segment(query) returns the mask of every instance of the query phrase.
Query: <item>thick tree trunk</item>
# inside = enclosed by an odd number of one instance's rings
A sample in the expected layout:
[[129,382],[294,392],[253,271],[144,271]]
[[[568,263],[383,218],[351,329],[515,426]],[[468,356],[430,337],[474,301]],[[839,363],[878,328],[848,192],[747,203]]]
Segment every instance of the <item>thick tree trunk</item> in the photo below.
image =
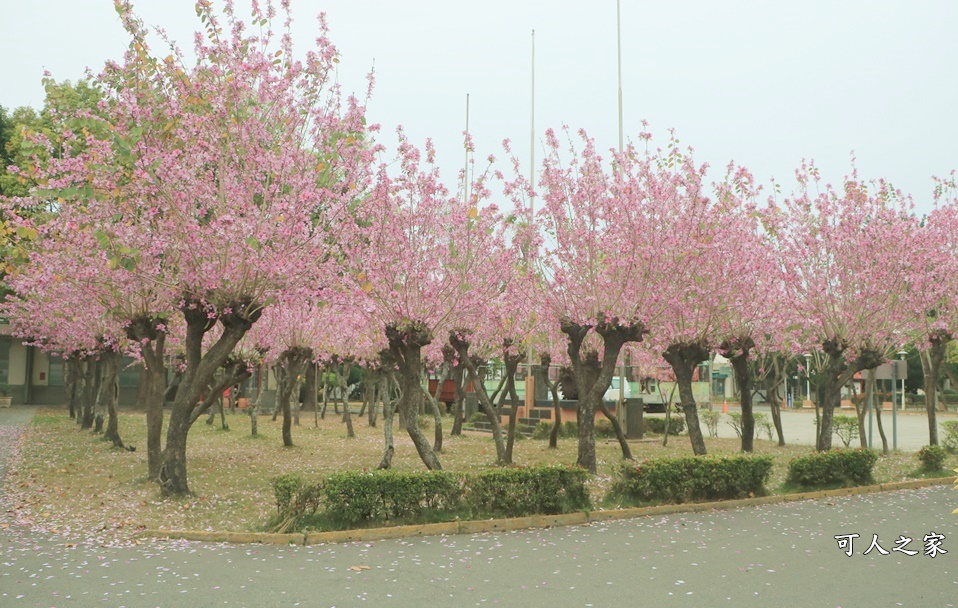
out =
[[[860,448],[868,448],[867,438],[867,434],[865,426],[865,417],[868,410],[868,397],[866,393],[861,393],[860,398],[856,398],[852,401],[856,409],[856,414],[858,426],[858,432],[860,443]],[[874,370],[869,370],[868,373],[871,374]],[[853,394],[855,391],[854,384],[853,386]]]
[[[640,341],[646,332],[645,326],[637,322],[620,323],[616,317],[610,320],[600,319],[596,325],[596,332],[603,338],[603,354],[601,363],[595,350],[583,353],[581,349],[583,341],[591,327],[586,325],[580,325],[567,320],[562,322],[560,330],[568,336],[568,350],[578,395],[577,407],[578,429],[578,452],[576,465],[595,474],[597,470],[594,434],[594,426],[595,414],[615,372],[618,356],[624,344],[633,341]],[[629,457],[625,451],[622,457]]]
[[119,352],[109,352],[104,357],[104,371],[101,392],[105,393],[108,423],[103,440],[108,441],[115,447],[135,452],[135,447],[126,447],[119,434],[117,406],[119,393],[118,378]]
[[347,427],[347,438],[355,438],[355,434],[352,422],[351,413],[348,400],[349,393],[347,384],[350,364],[345,362],[340,368],[340,372],[338,377],[343,405],[343,421]]
[[[708,359],[709,353],[705,345],[698,343],[677,343],[669,346],[663,355],[675,374],[681,403],[691,444],[695,455],[706,455],[706,448],[698,417],[696,404],[692,388],[692,380],[695,367],[700,363]],[[750,390],[740,387],[740,398],[744,401]],[[752,430],[754,434],[754,420]]]
[[420,372],[422,368],[421,353],[422,347],[430,343],[432,338],[427,328],[417,324],[410,324],[402,328],[392,325],[386,327],[386,335],[392,355],[398,363],[402,393],[399,403],[399,408],[407,431],[421,459],[429,470],[438,470],[442,468],[439,460],[419,426],[418,416],[425,397],[420,382]]
[[80,373],[79,367],[80,365],[78,356],[74,354],[66,358],[64,362],[64,375],[65,391],[68,404],[70,418],[75,420],[78,414],[79,402],[78,392]]
[[84,386],[82,408],[82,415],[78,420],[82,429],[92,429],[94,422],[94,404],[96,397],[96,381],[98,361],[94,355],[88,355],[84,360]]
[[[162,453],[161,443],[165,401],[167,396],[165,353],[164,355],[166,333],[164,319],[141,317],[133,320],[127,328],[127,337],[141,344],[140,348],[146,372],[148,385],[145,404],[146,410],[148,478],[152,480],[158,480],[161,465]],[[178,373],[176,377],[182,381],[182,373]],[[170,385],[169,390],[178,385],[174,382]]]
[[215,373],[226,361],[238,343],[261,314],[261,306],[250,302],[236,302],[229,306],[229,312],[219,314],[218,319],[223,325],[223,332],[204,355],[202,345],[204,335],[212,329],[216,320],[210,318],[209,312],[201,302],[186,301],[181,309],[186,321],[186,334],[184,342],[186,357],[186,368],[171,411],[168,429],[166,447],[162,456],[158,480],[165,494],[184,495],[190,493],[186,463],[186,449],[192,414],[197,406],[201,389],[209,385]]
[[456,362],[452,369],[452,376],[454,387],[454,408],[453,406],[454,418],[451,433],[452,436],[462,436],[462,426],[464,419],[464,413],[465,391],[464,385],[465,379],[464,367],[461,362]]
[[518,368],[518,364],[524,360],[524,354],[511,352],[512,341],[507,339],[503,352],[503,360],[505,364],[505,372],[506,388],[500,401],[500,414],[507,394],[511,403],[508,422],[506,446],[506,460],[511,463],[513,459],[513,447],[514,449],[519,400],[515,384],[515,377]]
[[305,375],[305,397],[302,410],[315,412],[317,407],[317,390],[316,386],[317,378],[317,364],[311,361],[306,364]]
[[882,353],[870,350],[862,350],[856,360],[849,362],[844,358],[844,353],[847,347],[844,343],[837,340],[824,340],[823,345],[823,352],[827,355],[827,359],[819,375],[821,384],[822,405],[821,410],[821,418],[816,445],[817,451],[829,451],[832,446],[833,422],[834,411],[840,404],[842,387],[850,381],[856,372],[876,367],[884,360]]
[[926,409],[929,432],[929,445],[938,445],[937,413],[938,405],[937,392],[941,366],[947,350],[947,346],[951,339],[951,335],[943,331],[938,331],[929,337],[930,347],[920,353],[920,357],[924,374],[924,387],[926,403]]
[[432,414],[434,423],[434,432],[433,451],[439,453],[442,451],[443,436],[441,412],[439,408],[437,398],[441,390],[442,383],[446,380],[445,365],[443,371],[440,375],[437,387],[437,395],[435,396],[430,393],[428,389],[428,376],[424,367],[420,375],[422,388]]
[[749,363],[750,350],[755,346],[751,338],[741,338],[736,340],[730,340],[723,343],[722,348],[722,354],[728,358],[733,369],[738,387],[739,385],[742,422],[741,451],[750,454],[754,449],[755,424],[752,401],[754,381]]
[[392,460],[395,451],[393,425],[394,413],[396,402],[390,398],[391,394],[390,385],[392,384],[391,379],[388,375],[384,374],[383,382],[386,384],[385,390],[382,391],[383,403],[384,440],[385,444],[383,456],[377,468],[381,470],[390,469]]

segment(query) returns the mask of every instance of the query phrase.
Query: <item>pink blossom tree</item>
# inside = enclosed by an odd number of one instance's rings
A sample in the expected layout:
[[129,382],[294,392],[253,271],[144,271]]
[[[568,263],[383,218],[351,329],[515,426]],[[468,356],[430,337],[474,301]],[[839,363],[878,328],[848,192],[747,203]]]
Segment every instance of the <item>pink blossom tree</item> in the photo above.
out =
[[915,339],[920,348],[929,431],[929,445],[938,445],[937,418],[938,385],[943,362],[949,345],[958,330],[958,308],[955,303],[955,294],[958,287],[958,256],[954,250],[954,244],[958,238],[958,188],[954,172],[947,178],[936,178],[934,194],[935,206],[911,241],[907,242],[908,253],[912,258],[908,309],[919,324]]
[[[556,133],[547,131],[547,150],[540,179],[542,206],[536,216],[543,235],[537,273],[544,278],[539,315],[558,326],[566,338],[566,351],[577,389],[578,451],[576,464],[594,473],[596,469],[594,419],[597,411],[603,409],[621,437],[621,430],[603,403],[603,397],[615,371],[621,349],[627,343],[641,340],[647,329],[640,312],[651,296],[650,292],[637,287],[649,270],[650,253],[645,240],[634,237],[648,233],[652,226],[633,192],[622,186],[623,162],[628,160],[628,154],[616,155],[610,170],[597,150],[593,140],[580,130],[581,150],[570,142],[570,162],[565,164],[562,145]],[[595,342],[587,341],[593,329],[601,339]],[[524,182],[519,178],[512,190],[521,191]],[[620,441],[625,456],[629,457],[627,443]]]
[[[470,200],[451,196],[439,178],[431,142],[426,142],[425,155],[406,140],[400,129],[398,175],[390,175],[385,165],[381,168],[376,185],[357,208],[357,221],[345,227],[357,232],[340,240],[351,245],[347,257],[349,271],[368,298],[367,313],[370,324],[383,328],[392,365],[396,365],[401,388],[400,417],[423,462],[431,469],[442,468],[437,455],[418,426],[418,408],[426,397],[422,387],[423,349],[434,343],[436,337],[478,329],[476,323],[486,319],[485,310],[511,270],[501,257],[504,246],[500,216],[495,206],[479,207],[488,194],[482,177],[473,186]],[[390,466],[387,457],[381,466]]]
[[780,202],[772,200],[764,213],[764,222],[779,262],[779,274],[793,300],[792,304],[802,322],[805,346],[820,348],[822,357],[819,368],[822,392],[822,416],[816,446],[820,452],[831,448],[833,414],[840,401],[842,389],[857,372],[876,367],[893,351],[905,344],[915,329],[916,319],[906,305],[910,288],[911,259],[900,249],[899,242],[914,242],[919,222],[913,215],[909,201],[884,181],[869,183],[862,181],[855,172],[845,178],[840,190],[822,182],[814,165],[805,164],[797,171],[798,185],[796,193]]
[[[99,249],[107,252],[107,280],[136,280],[149,304],[145,315],[126,319],[131,335],[141,343],[145,363],[158,377],[168,317],[178,313],[184,321],[185,370],[171,412],[166,445],[156,474],[166,493],[187,494],[186,439],[201,394],[275,295],[295,285],[336,281],[326,264],[335,252],[327,227],[349,217],[345,212],[364,186],[373,148],[364,141],[363,107],[353,98],[343,100],[331,78],[337,52],[328,39],[322,18],[316,49],[295,60],[290,34],[274,35],[271,24],[275,11],[271,4],[253,7],[258,34],[234,14],[232,2],[226,2],[221,18],[205,0],[196,9],[207,31],[196,36],[195,64],[190,66],[175,46],[163,60],[150,52],[146,29],[124,1],[116,6],[132,43],[122,63],[110,63],[98,81],[104,92],[102,122],[91,116],[91,127],[73,136],[84,139],[86,148],[52,161],[45,170],[46,189],[68,205],[81,206],[87,219],[78,227],[95,235]],[[203,341],[218,326],[215,340],[206,348]],[[153,399],[158,399],[163,390],[154,386]],[[170,306],[153,305],[153,298]]]

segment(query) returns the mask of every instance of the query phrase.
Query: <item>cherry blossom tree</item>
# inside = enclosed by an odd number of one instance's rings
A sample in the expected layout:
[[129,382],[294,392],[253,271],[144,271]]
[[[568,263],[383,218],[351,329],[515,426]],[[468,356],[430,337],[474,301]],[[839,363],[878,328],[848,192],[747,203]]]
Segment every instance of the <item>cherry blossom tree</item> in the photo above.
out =
[[[537,214],[537,222],[544,234],[537,262],[539,276],[544,278],[539,315],[558,326],[566,338],[568,360],[573,371],[577,393],[578,445],[577,465],[595,473],[594,419],[597,411],[603,409],[621,438],[621,430],[603,403],[604,392],[611,382],[622,347],[629,342],[640,341],[647,330],[639,312],[652,296],[651,291],[636,287],[646,278],[651,258],[646,240],[635,236],[648,234],[652,227],[634,192],[623,186],[623,169],[633,150],[617,155],[610,170],[597,150],[593,140],[580,130],[581,150],[570,142],[569,163],[564,162],[564,151],[556,132],[549,130],[546,137],[547,151],[540,179],[542,207]],[[512,187],[513,191],[523,191],[523,181],[519,177]],[[625,457],[630,457],[627,443],[620,439]],[[601,338],[594,342],[587,340],[592,330]]]
[[[125,319],[130,334],[140,343],[146,365],[159,377],[162,347],[169,317],[180,315],[184,323],[185,370],[175,399],[157,477],[168,494],[187,494],[186,439],[200,395],[274,297],[292,285],[335,283],[336,275],[327,269],[336,249],[327,232],[330,225],[348,219],[347,208],[364,188],[373,147],[364,141],[363,108],[355,98],[343,99],[331,78],[337,51],[327,38],[323,19],[314,50],[295,60],[286,11],[285,35],[272,32],[273,5],[254,6],[253,29],[235,15],[232,2],[225,3],[222,17],[204,0],[196,8],[206,31],[196,37],[194,65],[173,45],[165,59],[151,53],[146,27],[135,17],[128,2],[117,2],[118,13],[132,41],[123,62],[109,64],[97,80],[103,91],[102,119],[91,115],[89,128],[64,136],[84,139],[86,146],[76,153],[52,160],[44,170],[45,191],[63,200],[61,205],[82,207],[85,218],[75,229],[92,233],[105,256],[104,281],[137,281],[140,296],[149,303],[142,315]],[[155,385],[151,400],[160,399],[162,388]],[[204,339],[214,334],[216,338],[204,348]]]
[[893,351],[905,344],[915,330],[916,319],[906,305],[910,286],[910,256],[903,254],[899,242],[915,242],[919,223],[913,214],[909,200],[883,181],[865,182],[854,172],[845,178],[840,189],[822,183],[817,169],[812,164],[805,164],[797,171],[798,187],[794,195],[779,201],[772,200],[764,212],[764,222],[779,261],[779,275],[793,298],[792,305],[802,321],[805,347],[821,349],[819,376],[822,389],[822,416],[816,446],[820,452],[831,449],[833,410],[840,405],[841,390],[857,372],[877,367]]
[[914,341],[921,346],[920,357],[924,379],[924,388],[929,429],[929,445],[938,445],[937,418],[937,400],[939,377],[948,347],[958,329],[958,308],[955,304],[955,294],[958,287],[958,257],[954,250],[954,244],[958,238],[958,186],[953,172],[948,178],[936,178],[934,194],[935,206],[915,235],[915,239],[907,242],[908,253],[913,259],[912,273],[909,278],[910,287],[908,308],[918,323],[919,329]]
[[[484,311],[500,290],[510,269],[501,252],[505,249],[502,220],[495,206],[479,207],[488,194],[482,177],[475,183],[469,200],[451,196],[440,180],[431,142],[426,143],[425,154],[409,143],[399,129],[398,174],[392,176],[383,164],[376,184],[357,208],[357,221],[346,227],[358,231],[340,241],[352,244],[346,257],[351,275],[368,298],[365,310],[370,323],[383,329],[391,363],[397,366],[402,396],[399,403],[400,417],[422,460],[430,470],[442,468],[438,458],[418,425],[418,409],[426,397],[422,387],[423,349],[433,344],[435,360],[441,360],[441,343],[434,344],[437,337],[444,337],[454,330],[460,335],[478,329],[477,323],[488,322]],[[381,466],[390,466],[387,457]]]

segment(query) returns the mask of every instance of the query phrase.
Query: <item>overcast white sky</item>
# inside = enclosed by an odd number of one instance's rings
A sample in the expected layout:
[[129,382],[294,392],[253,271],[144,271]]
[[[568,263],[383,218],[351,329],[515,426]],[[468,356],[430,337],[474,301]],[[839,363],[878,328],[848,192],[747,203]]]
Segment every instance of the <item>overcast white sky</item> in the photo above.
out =
[[[827,178],[837,181],[849,170],[849,151],[856,152],[859,168],[865,177],[884,177],[914,195],[921,209],[930,207],[931,177],[958,168],[958,35],[958,3],[953,0],[691,0],[679,1],[622,0],[623,68],[626,136],[636,136],[646,118],[659,142],[673,126],[683,143],[696,148],[696,158],[720,169],[731,159],[750,167],[762,182],[774,177],[790,190],[794,169],[803,157],[814,158]],[[617,144],[616,0],[291,0],[296,21],[294,35],[301,48],[315,36],[314,14],[327,12],[332,38],[341,51],[340,80],[349,90],[364,91],[364,76],[375,60],[377,87],[369,108],[369,120],[383,124],[385,141],[392,144],[391,129],[402,123],[416,143],[433,137],[445,172],[452,180],[461,165],[466,93],[471,95],[470,125],[480,159],[493,152],[507,170],[499,142],[509,137],[524,164],[529,159],[531,30],[535,29],[537,159],[541,161],[541,137],[546,127],[585,127],[605,149]],[[46,68],[58,79],[77,79],[88,65],[96,72],[107,58],[119,58],[127,44],[110,0],[4,0],[0,28],[0,57],[4,57],[0,106],[43,105],[40,77]],[[162,25],[187,49],[198,23],[191,0],[133,0],[137,11],[148,23]]]

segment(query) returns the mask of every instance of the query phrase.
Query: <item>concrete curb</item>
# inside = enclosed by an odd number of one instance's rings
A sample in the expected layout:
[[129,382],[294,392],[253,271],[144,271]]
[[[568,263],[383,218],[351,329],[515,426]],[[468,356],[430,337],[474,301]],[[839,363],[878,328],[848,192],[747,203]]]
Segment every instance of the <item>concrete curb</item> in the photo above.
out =
[[459,520],[450,522],[322,532],[292,533],[219,532],[148,529],[136,533],[134,537],[212,542],[296,545],[315,545],[332,543],[363,542],[425,536],[486,533],[587,524],[649,516],[724,510],[752,506],[856,495],[898,490],[915,489],[952,484],[958,482],[953,476],[845,488],[713,502],[676,504],[551,515],[540,515],[503,519],[475,520]]

